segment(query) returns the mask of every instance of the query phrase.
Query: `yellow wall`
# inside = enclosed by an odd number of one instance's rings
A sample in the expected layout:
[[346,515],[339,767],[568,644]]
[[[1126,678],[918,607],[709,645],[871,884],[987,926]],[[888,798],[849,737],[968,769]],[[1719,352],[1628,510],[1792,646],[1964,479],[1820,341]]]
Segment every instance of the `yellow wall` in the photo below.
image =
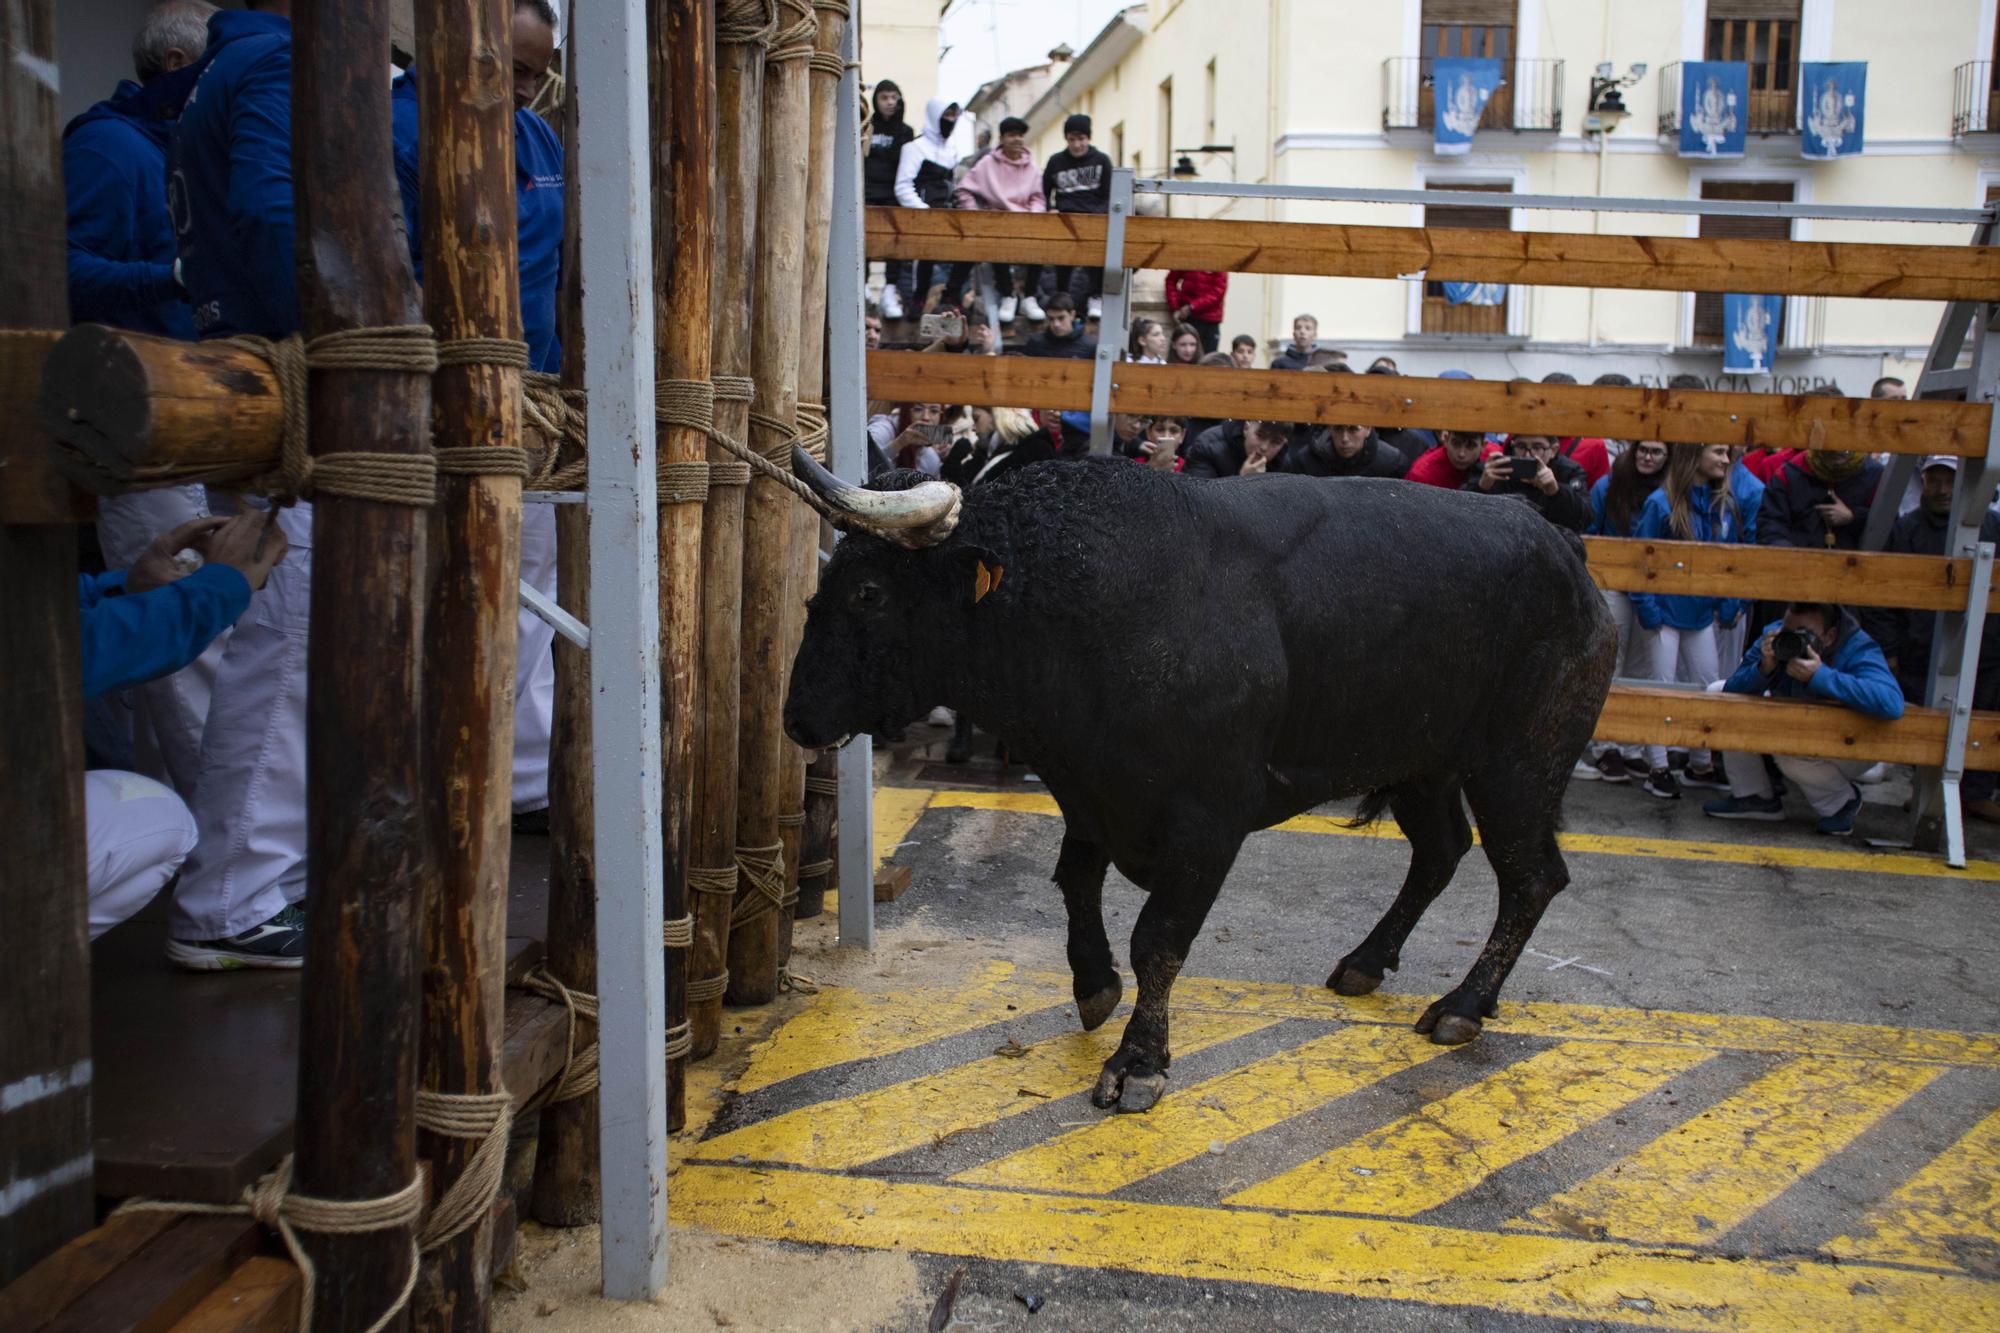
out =
[[936,0],[866,0],[861,6],[861,78],[869,84],[888,77],[902,88],[911,126],[921,128],[923,107],[938,89],[939,29],[940,8]]

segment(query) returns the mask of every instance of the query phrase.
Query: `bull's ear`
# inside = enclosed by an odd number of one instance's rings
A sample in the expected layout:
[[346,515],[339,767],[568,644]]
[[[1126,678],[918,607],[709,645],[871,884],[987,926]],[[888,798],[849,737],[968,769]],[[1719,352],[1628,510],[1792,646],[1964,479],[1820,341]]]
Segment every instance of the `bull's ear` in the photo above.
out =
[[956,547],[952,553],[954,566],[971,601],[978,604],[999,587],[1005,570],[998,556],[987,548],[971,545]]

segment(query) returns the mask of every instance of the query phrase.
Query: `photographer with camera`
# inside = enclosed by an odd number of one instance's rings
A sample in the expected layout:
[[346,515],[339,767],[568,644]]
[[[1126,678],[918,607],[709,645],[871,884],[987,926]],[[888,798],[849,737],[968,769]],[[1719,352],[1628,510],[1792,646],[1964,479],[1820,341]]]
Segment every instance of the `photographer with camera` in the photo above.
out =
[[1516,496],[1528,502],[1551,523],[1581,533],[1589,524],[1591,516],[1584,470],[1578,463],[1557,453],[1555,438],[1547,436],[1517,434],[1507,439],[1507,452],[1484,459],[1480,470],[1466,481],[1463,488],[1489,494]]
[[[1878,645],[1845,610],[1834,604],[1800,602],[1789,605],[1782,620],[1771,623],[1723,686],[1724,692],[1783,698],[1828,700],[1870,717],[1893,721],[1904,715],[1903,695]],[[1776,756],[1775,763],[1786,781],[1803,793],[1817,816],[1816,831],[1829,836],[1850,836],[1862,798],[1853,778],[1871,766],[1869,761]],[[1704,804],[1704,813],[1715,818],[1778,821],[1785,817],[1782,800],[1775,794],[1761,755],[1729,753],[1723,757],[1731,796]]]

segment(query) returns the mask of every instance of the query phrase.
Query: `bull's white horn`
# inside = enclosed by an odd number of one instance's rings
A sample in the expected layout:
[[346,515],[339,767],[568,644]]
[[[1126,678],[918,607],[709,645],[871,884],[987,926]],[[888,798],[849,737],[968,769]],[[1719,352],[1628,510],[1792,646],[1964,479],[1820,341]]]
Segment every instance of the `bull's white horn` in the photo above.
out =
[[[949,483],[933,480],[901,491],[877,491],[852,485],[835,476],[795,444],[792,453],[794,474],[826,503],[854,520],[857,526],[898,532],[938,527],[953,515],[960,502],[959,488]],[[950,530],[946,525],[934,539],[942,539]]]

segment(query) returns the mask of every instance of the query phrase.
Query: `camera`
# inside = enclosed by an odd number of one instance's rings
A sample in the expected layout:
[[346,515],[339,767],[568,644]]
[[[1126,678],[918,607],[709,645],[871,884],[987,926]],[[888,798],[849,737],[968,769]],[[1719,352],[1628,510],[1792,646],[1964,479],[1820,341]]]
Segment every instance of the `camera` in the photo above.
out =
[[1823,643],[1817,634],[1806,628],[1779,629],[1773,636],[1772,645],[1773,658],[1780,666],[1809,655],[1819,656]]

